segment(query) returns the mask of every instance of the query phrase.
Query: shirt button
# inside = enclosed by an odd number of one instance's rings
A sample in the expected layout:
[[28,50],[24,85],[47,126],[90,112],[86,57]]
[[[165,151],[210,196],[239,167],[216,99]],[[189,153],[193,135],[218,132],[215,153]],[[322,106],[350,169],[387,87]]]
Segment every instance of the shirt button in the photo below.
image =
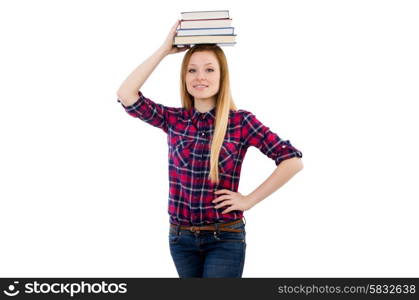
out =
[[205,136],[205,133],[203,131],[202,136]]

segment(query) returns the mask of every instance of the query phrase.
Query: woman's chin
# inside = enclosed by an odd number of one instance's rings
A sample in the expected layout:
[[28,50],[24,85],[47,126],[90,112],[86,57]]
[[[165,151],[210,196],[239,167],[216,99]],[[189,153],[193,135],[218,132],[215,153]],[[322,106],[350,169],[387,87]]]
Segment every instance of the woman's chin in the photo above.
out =
[[191,94],[194,98],[204,99],[211,98],[217,94],[203,93],[205,92],[201,93],[199,92],[195,92]]

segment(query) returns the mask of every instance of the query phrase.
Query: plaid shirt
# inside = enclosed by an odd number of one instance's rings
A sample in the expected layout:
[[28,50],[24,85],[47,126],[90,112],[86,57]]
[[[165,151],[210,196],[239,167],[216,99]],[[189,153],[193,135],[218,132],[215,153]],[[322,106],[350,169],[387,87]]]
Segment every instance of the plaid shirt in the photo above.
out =
[[243,110],[230,111],[227,131],[219,156],[219,184],[213,184],[208,178],[209,173],[210,151],[211,139],[214,131],[215,115],[215,108],[208,112],[201,113],[194,108],[189,109],[169,107],[158,104],[147,98],[139,91],[139,99],[133,104],[127,107],[118,99],[128,114],[161,129],[167,134],[169,171],[169,196],[168,211],[171,223],[185,225],[201,225],[218,222],[226,222],[243,217],[243,211],[232,211],[226,214],[221,213],[226,207],[215,209],[212,200],[218,197],[214,192],[221,189],[227,189],[237,193],[238,189],[242,162],[249,146],[255,146],[264,154],[275,161],[277,165],[284,160],[294,157],[302,157],[302,153],[298,149],[294,148],[288,140],[283,140],[265,126],[250,112]]

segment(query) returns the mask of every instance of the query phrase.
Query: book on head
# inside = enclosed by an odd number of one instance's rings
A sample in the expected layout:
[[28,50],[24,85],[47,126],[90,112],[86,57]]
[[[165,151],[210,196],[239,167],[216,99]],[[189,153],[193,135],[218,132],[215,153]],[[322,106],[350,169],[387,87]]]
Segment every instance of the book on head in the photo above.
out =
[[215,10],[213,11],[199,11],[181,12],[181,18],[184,20],[205,19],[214,19],[225,18],[229,18],[229,11],[227,10]]

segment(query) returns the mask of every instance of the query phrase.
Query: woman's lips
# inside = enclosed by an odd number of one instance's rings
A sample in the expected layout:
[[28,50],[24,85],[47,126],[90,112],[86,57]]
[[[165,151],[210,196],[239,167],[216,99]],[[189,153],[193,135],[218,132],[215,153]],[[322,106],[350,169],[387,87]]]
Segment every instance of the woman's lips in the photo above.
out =
[[194,86],[193,87],[198,90],[204,90],[202,89],[209,87],[205,85],[196,85]]

